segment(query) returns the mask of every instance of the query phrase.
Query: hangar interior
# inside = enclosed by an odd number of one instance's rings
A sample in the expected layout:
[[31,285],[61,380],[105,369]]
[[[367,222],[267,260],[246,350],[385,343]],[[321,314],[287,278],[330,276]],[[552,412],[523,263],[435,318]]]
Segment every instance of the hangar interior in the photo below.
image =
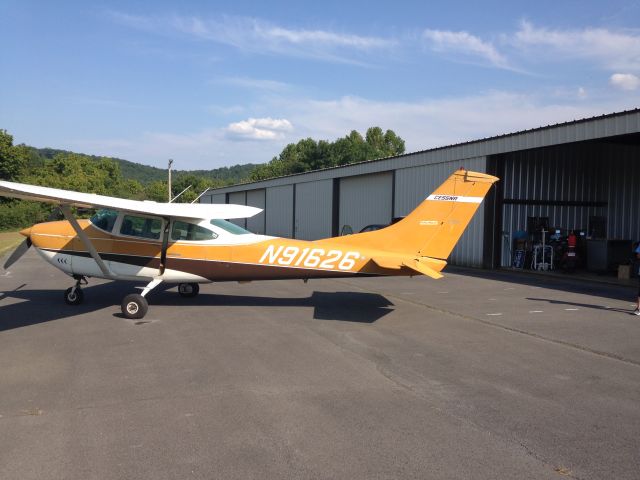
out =
[[[527,239],[533,229],[545,227],[548,234],[547,241],[553,246],[559,233],[561,243],[573,231],[576,238],[577,267],[587,267],[593,271],[611,270],[632,258],[632,245],[640,239],[640,134],[609,138],[605,140],[574,143],[497,155],[488,162],[496,164],[497,174],[502,179],[497,200],[501,211],[496,212],[495,224],[503,239],[499,248],[500,266],[511,266],[518,246],[513,237]],[[531,242],[542,242],[536,233]],[[554,258],[555,268],[563,259]],[[525,257],[525,268],[533,260]],[[531,250],[531,246],[526,245],[525,254]]]
[[[203,196],[202,202],[244,204],[264,208],[256,217],[234,221],[254,233],[311,240],[358,231],[369,225],[387,225],[395,218],[405,216],[455,170],[461,167],[498,176],[501,180],[485,200],[449,258],[450,264],[489,268],[509,267],[544,270],[573,268],[597,271],[612,271],[632,257],[632,244],[640,239],[640,110],[634,110],[410,154],[212,190]],[[573,259],[566,256],[573,251]]]

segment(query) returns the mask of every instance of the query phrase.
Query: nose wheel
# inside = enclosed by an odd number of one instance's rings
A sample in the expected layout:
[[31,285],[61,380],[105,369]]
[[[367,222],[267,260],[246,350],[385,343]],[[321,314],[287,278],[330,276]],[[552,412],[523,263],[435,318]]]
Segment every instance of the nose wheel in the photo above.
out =
[[79,287],[69,287],[64,293],[64,299],[66,304],[71,305],[78,305],[82,303],[84,299],[84,295],[82,289]]
[[84,295],[80,285],[87,285],[88,283],[85,277],[76,277],[76,284],[72,287],[68,288],[64,293],[64,299],[66,304],[71,305],[78,305],[82,303],[84,299]]

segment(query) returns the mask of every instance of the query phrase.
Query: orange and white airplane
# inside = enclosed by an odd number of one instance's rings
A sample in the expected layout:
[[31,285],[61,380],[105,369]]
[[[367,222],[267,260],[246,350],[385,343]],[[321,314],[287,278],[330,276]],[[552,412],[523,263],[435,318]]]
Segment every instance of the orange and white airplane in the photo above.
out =
[[[83,302],[82,285],[87,283],[86,277],[148,282],[141,293],[126,295],[121,305],[123,315],[128,318],[142,318],[148,310],[146,295],[160,283],[177,284],[180,295],[191,298],[199,293],[199,283],[280,279],[301,279],[358,276],[411,276],[420,274],[439,279],[448,257],[488,191],[498,178],[485,174],[460,169],[454,173],[407,216],[397,223],[376,231],[312,241],[306,241],[253,234],[226,220],[254,216],[262,210],[254,207],[228,204],[184,204],[137,201],[10,182],[0,181],[0,195],[57,204],[67,220],[37,224],[20,232],[26,239],[12,254],[3,266],[7,270],[32,244],[44,259],[76,280],[76,284],[66,290],[64,296],[66,303],[73,305]],[[100,210],[89,220],[77,220],[72,213],[71,207],[95,208]]]

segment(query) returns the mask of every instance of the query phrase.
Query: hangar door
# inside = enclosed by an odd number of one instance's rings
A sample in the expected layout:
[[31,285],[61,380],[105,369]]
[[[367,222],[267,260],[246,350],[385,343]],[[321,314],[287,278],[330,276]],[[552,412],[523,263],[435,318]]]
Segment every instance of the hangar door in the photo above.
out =
[[363,175],[340,178],[339,203],[339,233],[345,225],[349,225],[355,234],[364,227],[372,224],[381,224],[386,225],[391,222],[393,214],[393,172],[387,172]]
[[[246,192],[242,191],[243,192],[233,192],[228,194],[228,204],[246,205]],[[246,219],[230,219],[231,222],[246,229]]]
[[225,204],[226,202],[226,196],[223,192],[218,194],[214,194],[209,197],[209,203],[218,204]]
[[296,184],[295,187],[295,225],[294,238],[308,240],[312,240],[330,237],[332,232],[332,220],[333,216],[332,212],[333,196],[333,180],[322,180]]
[[291,238],[293,235],[293,225],[294,185],[282,185],[284,186],[269,187],[266,191],[266,234],[281,237]]
[[262,212],[252,217],[246,219],[246,228],[253,233],[260,234],[265,234],[265,189],[260,189],[258,190],[251,190],[246,192],[246,203],[247,205],[263,209]]

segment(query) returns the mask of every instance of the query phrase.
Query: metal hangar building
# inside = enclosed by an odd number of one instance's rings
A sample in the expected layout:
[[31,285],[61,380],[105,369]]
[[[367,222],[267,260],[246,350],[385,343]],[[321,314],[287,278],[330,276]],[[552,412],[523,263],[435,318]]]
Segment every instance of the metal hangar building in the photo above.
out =
[[209,190],[200,198],[203,203],[229,203],[255,206],[265,209],[260,215],[236,223],[255,233],[310,240],[339,235],[347,225],[355,232],[370,224],[389,224],[393,218],[405,216],[425,198],[455,170],[461,167],[498,176],[501,180],[485,200],[451,255],[449,264],[489,268],[512,266],[516,236],[536,234],[530,230],[541,226],[554,233],[574,230],[587,238],[634,241],[640,240],[640,109],[631,110],[386,158]]

